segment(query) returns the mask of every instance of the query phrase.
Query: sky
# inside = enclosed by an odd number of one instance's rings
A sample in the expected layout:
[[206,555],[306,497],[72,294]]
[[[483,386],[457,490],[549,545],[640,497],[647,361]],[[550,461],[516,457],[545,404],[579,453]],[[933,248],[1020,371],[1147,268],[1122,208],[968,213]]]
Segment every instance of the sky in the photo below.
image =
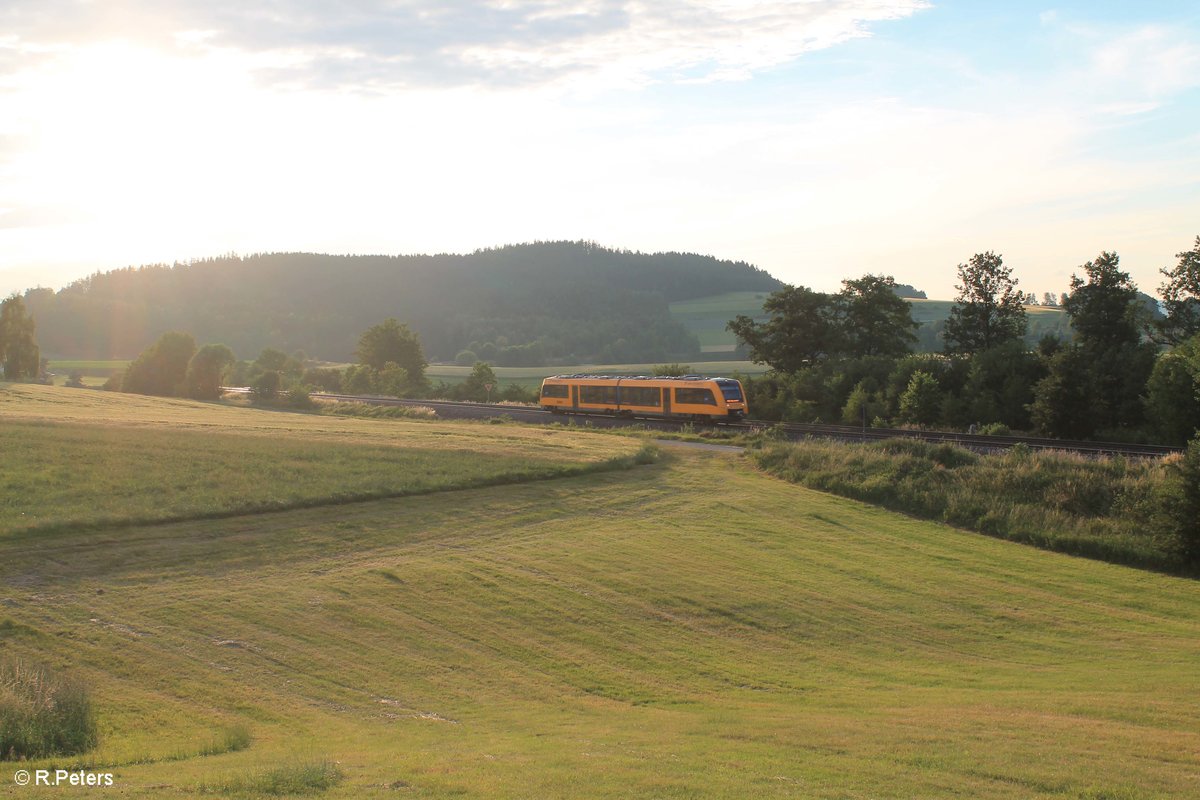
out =
[[694,252],[750,262],[787,282],[830,292],[845,278],[886,273],[942,299],[955,296],[956,266],[983,250],[1000,253],[1025,291],[1061,293],[1082,264],[1111,249],[1142,289],[1151,293],[1200,233],[1200,0],[1047,2],[1016,0],[341,0],[0,0],[0,295],[36,286],[58,287],[99,270],[261,252],[440,253],[543,240],[587,240],[622,250]]

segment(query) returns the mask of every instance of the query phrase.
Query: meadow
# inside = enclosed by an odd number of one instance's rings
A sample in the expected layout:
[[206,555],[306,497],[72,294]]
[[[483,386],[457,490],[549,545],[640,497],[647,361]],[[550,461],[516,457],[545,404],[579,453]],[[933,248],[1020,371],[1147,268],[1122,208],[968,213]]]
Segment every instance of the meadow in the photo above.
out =
[[[1132,800],[1193,795],[1200,770],[1200,592],[1193,581],[1037,550],[824,494],[765,475],[737,453],[670,448],[655,463],[567,477],[223,518],[146,524],[103,534],[65,526],[30,536],[0,536],[0,646],[5,654],[39,659],[90,684],[100,716],[100,746],[85,755],[0,765],[0,796],[27,796],[6,778],[19,766],[88,766],[113,773],[125,797],[254,797],[303,792],[322,797],[1035,797]],[[269,427],[281,439],[341,421],[385,437],[392,422],[281,414],[140,398],[144,427],[186,427],[193,418]],[[518,448],[517,426],[411,423],[454,428],[483,452]],[[581,433],[550,430],[568,462],[620,457]],[[4,421],[53,406],[66,390],[42,388],[0,405]],[[103,427],[133,412],[96,408],[45,415]],[[150,474],[142,491],[160,489]]]
[[268,410],[229,407],[216,404],[30,385],[0,384],[0,453],[0,536],[82,526],[110,528],[159,521],[239,514],[561,476],[584,470],[618,467],[637,446],[598,436],[561,439],[534,428],[511,428],[480,441],[459,426],[442,422],[308,417]]

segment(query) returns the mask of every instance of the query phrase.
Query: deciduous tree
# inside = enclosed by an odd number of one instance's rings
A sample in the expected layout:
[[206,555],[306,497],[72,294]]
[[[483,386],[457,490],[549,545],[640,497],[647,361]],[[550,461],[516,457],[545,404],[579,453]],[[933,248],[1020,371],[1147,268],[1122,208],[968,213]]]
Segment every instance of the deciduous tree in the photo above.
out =
[[1159,288],[1166,314],[1165,319],[1159,320],[1156,326],[1158,338],[1165,343],[1174,345],[1200,334],[1200,236],[1196,237],[1195,245],[1191,250],[1176,254],[1179,260],[1176,268],[1160,270],[1167,279]]
[[762,308],[770,317],[766,322],[757,322],[747,316],[739,315],[726,326],[748,347],[752,361],[767,364],[777,371],[791,373],[840,353],[843,346],[840,327],[832,297],[801,286],[788,286],[769,295]]
[[40,352],[34,335],[36,326],[32,317],[28,315],[23,299],[15,294],[0,303],[0,363],[4,379],[14,381],[37,379],[40,373]]
[[231,349],[223,344],[206,344],[198,350],[189,362],[185,376],[186,394],[194,399],[213,400],[220,396],[220,388],[227,372],[236,362],[236,357]]
[[158,341],[139,355],[126,370],[121,385],[122,392],[162,396],[179,396],[184,394],[184,381],[188,366],[196,350],[195,342],[190,333],[171,331],[162,335]]
[[382,370],[389,361],[406,370],[411,384],[419,384],[424,382],[424,372],[427,362],[422,351],[418,335],[392,317],[370,328],[361,335],[356,355],[360,363],[370,366],[376,370]]
[[1140,341],[1138,290],[1128,274],[1119,270],[1119,256],[1114,252],[1104,251],[1094,260],[1081,265],[1087,280],[1073,274],[1070,284],[1071,294],[1061,303],[1071,318],[1071,323],[1080,343],[1090,349],[1104,349]]
[[860,278],[844,280],[837,304],[838,330],[835,339],[844,342],[843,352],[852,357],[884,356],[893,358],[902,356],[911,351],[918,325],[911,317],[911,305],[893,291],[896,285],[893,277],[867,274]]
[[958,294],[944,328],[945,346],[947,352],[974,354],[1008,341],[1021,339],[1027,330],[1027,319],[1023,304],[1025,298],[1017,287],[1018,281],[1011,276],[1011,268],[1004,266],[1001,256],[990,251],[974,255],[966,264],[958,265]]

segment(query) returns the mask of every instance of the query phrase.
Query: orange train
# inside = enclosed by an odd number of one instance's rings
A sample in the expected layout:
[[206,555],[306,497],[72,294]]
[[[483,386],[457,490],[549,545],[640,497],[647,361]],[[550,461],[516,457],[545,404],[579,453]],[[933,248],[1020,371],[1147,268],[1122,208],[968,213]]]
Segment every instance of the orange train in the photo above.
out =
[[745,397],[740,381],[728,378],[713,378],[695,375],[672,377],[624,377],[582,374],[551,376],[543,380],[540,396],[540,407],[553,413],[584,413],[710,421],[714,422],[740,419],[748,413]]

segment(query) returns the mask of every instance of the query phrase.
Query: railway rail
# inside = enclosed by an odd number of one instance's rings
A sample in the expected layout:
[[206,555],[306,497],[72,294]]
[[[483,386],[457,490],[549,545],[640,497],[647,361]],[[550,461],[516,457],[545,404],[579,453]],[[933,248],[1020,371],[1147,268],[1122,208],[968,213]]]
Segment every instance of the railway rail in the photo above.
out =
[[[997,452],[1021,445],[1036,450],[1056,450],[1094,456],[1159,457],[1181,452],[1181,448],[1157,445],[1067,440],[1034,437],[982,435],[942,431],[799,423],[779,423],[762,420],[745,420],[714,423],[714,428],[749,433],[770,428],[779,428],[791,439],[822,438],[846,441],[874,441],[892,438],[910,438],[929,442],[950,443],[981,452]],[[445,418],[468,418],[479,419],[506,415],[517,421],[548,425],[566,419],[594,427],[622,427],[637,425],[655,430],[678,431],[685,425],[702,424],[656,418],[618,417],[595,414],[552,413],[533,406],[430,400],[412,400],[383,397],[320,393],[313,393],[313,398],[382,405],[430,407]],[[249,389],[230,387],[226,391],[245,394]]]

